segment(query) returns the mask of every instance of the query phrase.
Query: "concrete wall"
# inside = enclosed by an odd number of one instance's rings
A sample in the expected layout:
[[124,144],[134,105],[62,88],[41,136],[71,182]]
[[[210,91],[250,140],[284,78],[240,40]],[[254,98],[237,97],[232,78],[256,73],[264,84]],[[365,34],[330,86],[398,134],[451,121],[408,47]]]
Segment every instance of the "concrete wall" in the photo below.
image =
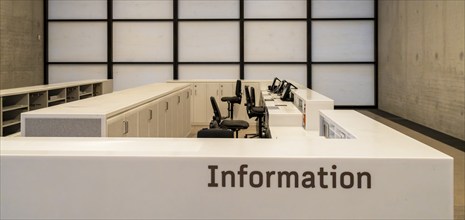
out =
[[0,0],[0,89],[4,89],[43,84],[43,0]]
[[416,1],[410,0],[379,0],[379,108],[383,110],[458,138],[465,140],[465,78],[464,73],[465,65],[464,61],[465,33],[465,0],[420,0]]

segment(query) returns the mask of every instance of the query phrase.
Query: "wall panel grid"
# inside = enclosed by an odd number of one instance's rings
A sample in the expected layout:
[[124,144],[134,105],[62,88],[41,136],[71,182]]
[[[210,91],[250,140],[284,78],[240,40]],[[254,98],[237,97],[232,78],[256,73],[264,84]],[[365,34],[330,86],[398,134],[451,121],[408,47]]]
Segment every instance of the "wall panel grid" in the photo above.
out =
[[[70,73],[58,74],[56,66],[72,70],[77,73],[86,71],[90,65],[106,66],[107,78],[122,83],[116,87],[122,89],[150,82],[168,79],[195,79],[199,78],[222,79],[229,77],[241,79],[271,79],[275,76],[291,79],[316,90],[323,88],[320,92],[335,99],[337,106],[354,107],[377,107],[377,0],[112,0],[44,0],[45,16],[45,51],[44,82],[65,81],[64,77]],[[358,93],[356,98],[338,95],[336,85],[348,88],[358,85],[353,79],[372,84]],[[370,66],[369,71],[354,73],[353,68],[345,74],[341,74],[341,66],[354,65]],[[331,77],[322,76],[321,73],[339,77],[339,82],[328,88],[324,86]],[[328,68],[315,74],[311,71],[322,69],[315,65],[324,65]],[[126,80],[140,80],[123,86]],[[53,74],[48,72],[53,66]]]

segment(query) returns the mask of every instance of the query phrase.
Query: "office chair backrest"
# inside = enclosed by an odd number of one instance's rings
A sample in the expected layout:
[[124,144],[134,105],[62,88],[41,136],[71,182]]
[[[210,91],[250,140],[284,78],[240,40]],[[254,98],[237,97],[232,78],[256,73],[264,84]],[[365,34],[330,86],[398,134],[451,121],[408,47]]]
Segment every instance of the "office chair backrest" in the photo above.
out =
[[252,117],[251,112],[252,105],[251,98],[249,90],[249,87],[247,86],[245,86],[246,103],[246,111],[249,118],[251,118]]
[[255,97],[255,92],[254,87],[251,87],[250,89],[251,103],[252,107],[255,107],[256,106]]
[[246,103],[247,108],[248,108],[250,107],[252,103],[251,102],[251,98],[249,90],[249,86],[245,86]]
[[212,97],[214,96],[210,97],[212,108],[214,113],[213,120],[217,121],[218,125],[219,124],[221,123],[221,119],[222,119],[220,110],[214,97]]
[[235,95],[238,97],[242,97],[241,88],[241,80],[237,80],[236,85]]

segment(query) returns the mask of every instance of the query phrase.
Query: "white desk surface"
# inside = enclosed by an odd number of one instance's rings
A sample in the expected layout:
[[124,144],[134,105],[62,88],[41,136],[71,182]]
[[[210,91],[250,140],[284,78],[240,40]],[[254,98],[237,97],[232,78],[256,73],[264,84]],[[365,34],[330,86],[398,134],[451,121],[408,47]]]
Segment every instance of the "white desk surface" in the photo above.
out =
[[310,89],[295,89],[297,90],[293,90],[294,94],[300,97],[305,100],[310,101],[333,101],[333,100],[325,96]]
[[[234,83],[238,80],[236,79],[192,79],[190,80],[170,80],[166,82],[171,83],[219,83],[223,82]],[[270,80],[241,80],[242,83],[268,83],[268,84],[272,81]]]
[[182,83],[184,84],[164,83],[156,83],[144,86],[123,90],[95,97],[91,99],[86,99],[46,108],[24,113],[21,115],[28,117],[52,117],[56,118],[63,117],[69,117],[70,115],[86,117],[97,117],[106,116],[107,118],[118,114],[132,108],[139,106],[166,95],[190,86],[192,84]]
[[[296,130],[289,130],[285,127],[278,129],[271,127],[272,136],[278,135],[278,139],[207,139],[185,138],[52,138],[1,138],[0,155],[71,156],[132,156],[213,157],[286,157],[309,158],[426,158],[453,159],[447,155],[369,118],[353,110],[337,110],[335,111],[322,111],[326,116],[336,121],[356,138],[354,139],[328,139],[315,136],[315,131],[306,131],[302,128],[292,128]],[[286,132],[293,134],[286,136]]]
[[63,88],[70,87],[78,85],[83,85],[97,83],[107,81],[107,79],[101,79],[99,80],[91,80],[77,81],[61,83],[51,84],[45,85],[41,85],[25,87],[16,88],[10,89],[0,90],[0,96],[6,96],[20,94],[32,92],[42,91],[54,89],[59,88]]

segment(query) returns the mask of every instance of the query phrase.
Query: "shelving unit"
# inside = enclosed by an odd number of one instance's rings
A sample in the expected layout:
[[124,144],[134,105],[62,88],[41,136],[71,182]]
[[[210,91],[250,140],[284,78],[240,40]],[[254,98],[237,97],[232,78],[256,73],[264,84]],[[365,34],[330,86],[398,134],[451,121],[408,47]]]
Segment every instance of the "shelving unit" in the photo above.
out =
[[79,93],[78,86],[73,86],[75,87],[68,87],[66,90],[66,102],[70,102],[74,101],[79,100]]
[[87,84],[89,85],[83,85],[79,86],[79,98],[82,99],[88,98],[93,96],[93,85],[91,84]]
[[107,93],[112,92],[112,80],[88,80],[86,81],[81,81],[65,83],[17,88],[14,89],[0,90],[0,136],[11,136],[17,134],[21,129],[21,113],[57,105],[82,99],[100,95]]
[[93,89],[93,96],[103,95],[101,94],[103,94],[102,85],[100,84],[94,84],[92,85]]
[[59,88],[61,89],[56,89],[48,91],[48,106],[52,106],[65,103],[66,102],[66,98],[65,91],[67,91],[63,88]]
[[47,91],[39,91],[41,92],[37,92],[29,93],[29,110],[35,110],[47,107],[47,98],[46,100],[47,95]]

